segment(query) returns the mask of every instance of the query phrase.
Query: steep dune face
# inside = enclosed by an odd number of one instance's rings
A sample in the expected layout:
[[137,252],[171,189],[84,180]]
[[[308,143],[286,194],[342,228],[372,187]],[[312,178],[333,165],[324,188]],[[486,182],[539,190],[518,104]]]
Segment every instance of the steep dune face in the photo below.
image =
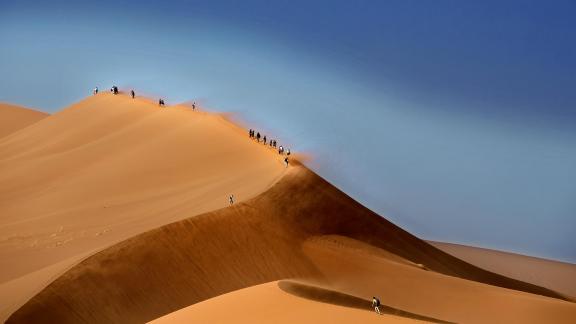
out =
[[[57,322],[113,322],[134,323],[152,320],[181,308],[224,293],[265,282],[287,278],[299,278],[303,280],[337,282],[338,275],[326,270],[324,256],[306,247],[312,238],[325,235],[345,237],[369,245],[385,254],[392,254],[418,272],[452,276],[507,288],[521,290],[540,295],[563,298],[553,291],[484,271],[445,253],[413,236],[365,208],[300,164],[290,168],[287,174],[266,192],[241,204],[211,212],[161,227],[120,243],[89,258],[63,275],[15,313],[10,319],[10,324],[46,320]],[[344,272],[350,286],[354,286],[354,278]],[[443,319],[424,312],[414,312],[420,315]],[[388,280],[385,275],[378,280]]]
[[0,138],[4,137],[12,133],[35,123],[50,115],[43,112],[4,103],[0,103]]
[[[148,230],[228,205],[228,197],[232,194],[240,201],[253,197],[272,185],[285,171],[282,159],[270,149],[252,142],[246,133],[218,115],[203,113],[183,107],[160,108],[147,100],[101,94],[82,101],[23,130],[0,140],[0,297],[10,300],[0,300],[0,315],[7,317],[16,300],[23,302],[46,285],[56,276],[53,265],[60,264],[61,272],[96,251]],[[34,273],[36,285],[21,279]]]

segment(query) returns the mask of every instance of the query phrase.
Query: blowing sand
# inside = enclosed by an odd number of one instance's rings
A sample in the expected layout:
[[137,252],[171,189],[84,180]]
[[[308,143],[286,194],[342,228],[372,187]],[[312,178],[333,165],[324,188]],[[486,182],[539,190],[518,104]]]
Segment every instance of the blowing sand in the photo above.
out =
[[[361,205],[296,161],[285,169],[281,155],[249,139],[246,132],[218,115],[204,113],[177,106],[161,108],[147,100],[101,94],[85,100],[0,140],[0,295],[3,315],[11,323],[51,322],[58,323],[139,323],[157,320],[162,323],[198,322],[213,323],[372,323],[447,322],[470,323],[573,323],[576,318],[576,303],[550,286],[543,287],[523,277],[509,278],[484,265],[474,266],[414,236]],[[370,306],[371,296],[380,296],[384,315],[375,315]],[[230,193],[238,199],[234,206],[227,205]]]

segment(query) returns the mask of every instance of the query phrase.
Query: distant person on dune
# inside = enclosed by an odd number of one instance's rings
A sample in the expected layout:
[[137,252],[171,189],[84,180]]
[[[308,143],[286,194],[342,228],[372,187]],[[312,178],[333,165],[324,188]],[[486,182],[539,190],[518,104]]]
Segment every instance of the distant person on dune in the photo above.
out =
[[163,107],[164,106],[165,106],[164,100],[161,98],[159,100],[159,106]]
[[288,157],[287,156],[284,160],[286,167],[288,167],[289,163]]
[[132,89],[130,93],[133,100],[135,97],[135,93],[133,89]]
[[95,87],[93,91],[93,95],[99,94],[98,93],[98,87]]
[[118,93],[118,89],[117,86],[113,86],[111,89],[111,92],[115,95],[119,94]]
[[193,111],[196,109],[196,105],[194,101],[192,105]]
[[381,315],[381,313],[379,309],[380,304],[381,305],[380,301],[377,297],[373,297],[372,304],[376,313],[380,315]]
[[267,139],[265,135],[263,138],[263,142],[265,146],[266,145]]
[[232,205],[234,204],[234,195],[230,195],[229,198],[229,204]]
[[287,149],[287,154],[289,157],[290,153],[290,149]]
[[261,137],[260,133],[258,132],[256,136],[257,141],[259,142]]

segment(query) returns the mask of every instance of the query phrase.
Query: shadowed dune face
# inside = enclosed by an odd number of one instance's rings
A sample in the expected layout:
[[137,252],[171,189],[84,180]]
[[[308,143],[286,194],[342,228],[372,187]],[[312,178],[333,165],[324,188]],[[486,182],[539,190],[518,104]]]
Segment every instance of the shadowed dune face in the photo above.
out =
[[[151,320],[184,307],[224,293],[265,282],[288,278],[298,278],[319,281],[335,281],[339,275],[325,271],[323,263],[317,261],[318,254],[306,247],[309,239],[321,235],[337,235],[346,237],[396,255],[410,263],[409,267],[420,273],[443,274],[558,298],[563,297],[553,291],[484,271],[447,254],[422,241],[365,208],[303,166],[288,168],[286,175],[266,192],[243,203],[164,226],[122,242],[87,259],[63,275],[22,307],[9,319],[9,323],[31,322],[40,320],[63,323],[82,322],[100,323],[111,322],[135,323]],[[420,312],[414,312],[423,316],[446,319]],[[413,264],[420,264],[431,271],[423,270]],[[408,312],[413,312],[409,309],[393,306]],[[364,292],[368,297],[375,294]]]
[[8,104],[0,103],[0,138],[7,136],[17,131],[33,124],[49,116],[49,114],[43,112]]
[[[140,233],[182,219],[227,206],[229,195],[233,194],[238,202],[254,197],[271,186],[286,170],[280,157],[270,149],[256,144],[248,138],[247,133],[219,116],[177,106],[161,108],[146,99],[132,99],[127,96],[103,93],[84,100],[0,140],[0,322],[61,273],[90,254]],[[54,264],[60,264],[56,273]]]

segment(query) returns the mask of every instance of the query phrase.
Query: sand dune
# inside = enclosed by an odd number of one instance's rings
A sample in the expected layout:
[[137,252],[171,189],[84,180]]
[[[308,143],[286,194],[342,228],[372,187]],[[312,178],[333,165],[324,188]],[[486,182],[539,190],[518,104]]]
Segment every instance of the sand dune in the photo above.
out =
[[568,263],[494,250],[441,242],[430,242],[430,243],[448,253],[477,266],[509,277],[524,281],[533,283],[559,292],[571,297],[576,297],[576,265]]
[[[87,259],[66,273],[35,297],[11,317],[10,322],[28,322],[43,319],[58,322],[115,322],[132,323],[149,321],[192,304],[232,291],[266,282],[288,278],[319,281],[327,272],[318,261],[323,259],[307,251],[305,242],[320,235],[340,235],[361,243],[359,250],[371,253],[365,244],[370,244],[382,254],[396,254],[396,261],[404,259],[408,264],[398,270],[412,269],[418,273],[455,276],[520,290],[561,298],[559,294],[549,290],[507,278],[476,268],[445,253],[416,238],[363,207],[304,167],[295,166],[271,188],[262,194],[241,204],[201,215],[162,227],[140,235],[109,248]],[[447,314],[435,317],[431,308],[415,309],[415,305],[389,304],[393,307],[408,312],[444,320]],[[533,297],[565,304],[575,310],[573,303],[526,294]],[[385,294],[386,290],[373,289],[364,296],[380,293]],[[346,276],[352,285],[364,275],[359,272],[359,279]],[[411,275],[404,282],[409,289]],[[386,282],[386,275],[381,275],[381,280]],[[338,269],[342,264],[336,264],[333,268]]]
[[[63,323],[140,323],[166,316],[160,321],[233,322],[371,322],[376,320],[394,323],[423,321],[478,323],[571,323],[576,316],[576,305],[555,291],[478,268],[432,246],[373,213],[296,161],[286,169],[277,153],[248,139],[247,134],[220,116],[192,111],[184,107],[160,108],[147,100],[132,100],[124,96],[103,94],[87,99],[0,141],[0,243],[1,289],[13,289],[26,301],[29,292],[43,288],[55,275],[59,276],[10,316],[8,323],[52,322]],[[375,294],[381,297],[386,315],[377,316],[370,311],[368,300]],[[234,193],[241,201],[227,207],[229,193]],[[26,283],[26,295],[16,288]]]
[[46,113],[26,108],[4,103],[0,103],[0,138],[4,137],[16,131],[24,128],[41,120],[49,115]]
[[369,310],[370,301],[364,301],[366,305],[363,309],[356,307],[350,307],[349,304],[340,305],[336,303],[318,302],[289,293],[280,288],[278,282],[271,282],[229,293],[194,305],[151,322],[155,324],[170,323],[176,324],[181,323],[280,323],[290,324],[295,323],[433,323],[433,321],[421,321],[385,312],[380,316]]
[[[162,225],[226,206],[231,193],[240,201],[253,197],[273,184],[286,171],[280,158],[270,150],[252,142],[244,132],[218,115],[194,112],[184,107],[168,107],[162,109],[146,100],[132,100],[125,96],[102,94],[85,100],[0,140],[0,296],[10,296],[11,300],[0,300],[0,313],[4,318],[17,308],[8,307],[15,300],[27,301],[29,289],[21,289],[16,283],[24,281],[18,279],[61,262],[70,266],[85,257],[88,251],[99,250],[137,234]],[[36,275],[39,290],[49,278]],[[28,280],[25,285],[34,285]]]

